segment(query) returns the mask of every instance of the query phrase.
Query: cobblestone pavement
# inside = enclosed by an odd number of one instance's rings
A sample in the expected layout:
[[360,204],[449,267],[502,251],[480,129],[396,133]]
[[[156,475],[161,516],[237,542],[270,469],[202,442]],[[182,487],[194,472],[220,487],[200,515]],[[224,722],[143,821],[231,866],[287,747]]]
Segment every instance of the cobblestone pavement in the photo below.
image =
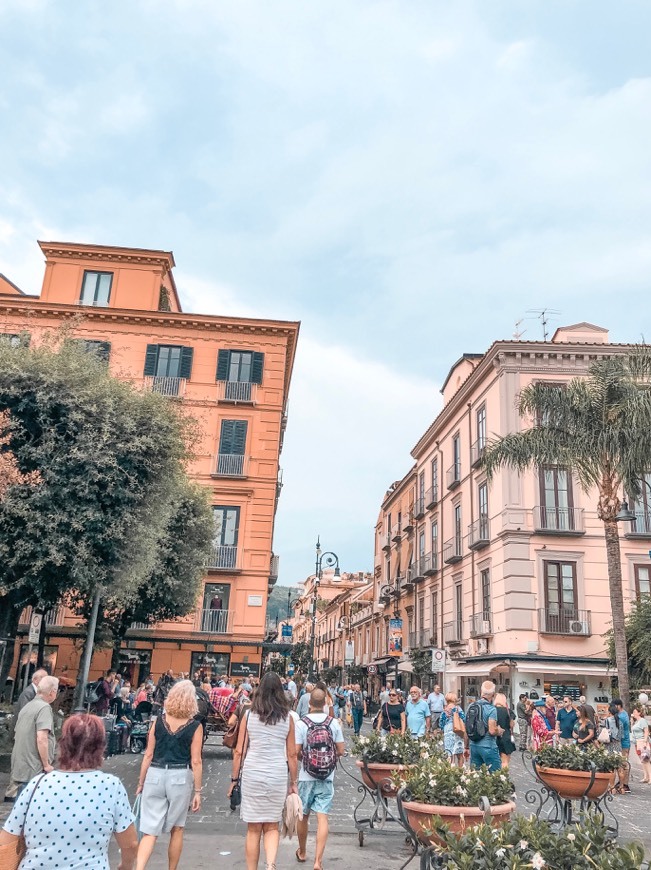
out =
[[[204,749],[204,801],[200,813],[188,816],[186,845],[182,867],[212,867],[219,852],[230,853],[222,856],[233,869],[243,867],[243,837],[246,826],[240,821],[238,812],[233,813],[226,798],[231,772],[230,752],[219,745],[212,737]],[[396,870],[403,865],[409,856],[403,832],[394,826],[386,831],[367,834],[364,849],[359,848],[353,813],[361,797],[357,789],[355,760],[347,755],[335,776],[335,798],[330,819],[332,836],[326,853],[327,865],[343,859],[342,867],[352,869],[371,866],[380,870]],[[651,813],[651,785],[641,785],[641,770],[636,756],[632,752],[631,795],[615,796],[611,806],[620,822],[620,840],[641,840],[651,855],[651,832],[647,823]],[[104,769],[119,776],[124,783],[130,796],[134,796],[142,756],[126,754],[107,759]],[[524,799],[525,792],[535,785],[532,774],[524,768],[520,754],[516,753],[512,758],[510,774],[516,785],[518,810],[524,814],[531,814],[531,807]],[[284,842],[281,847],[279,867],[295,866],[293,851],[297,847]],[[165,867],[165,846],[161,841],[151,865],[152,870]],[[0,820],[7,815],[11,805],[0,803]],[[0,773],[0,795],[3,791],[8,779],[7,773]],[[347,742],[352,732],[345,728]],[[369,724],[365,721],[364,730],[368,730]]]

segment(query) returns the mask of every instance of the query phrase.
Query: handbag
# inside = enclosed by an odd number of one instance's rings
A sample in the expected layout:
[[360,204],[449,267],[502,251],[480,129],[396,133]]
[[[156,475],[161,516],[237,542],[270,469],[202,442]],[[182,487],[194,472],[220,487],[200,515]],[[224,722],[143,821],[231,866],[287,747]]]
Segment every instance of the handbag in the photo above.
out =
[[230,720],[223,738],[223,746],[233,750],[237,744],[241,719],[235,713],[231,718],[235,717],[235,721],[230,725]]
[[454,709],[453,716],[453,733],[460,737],[466,737],[466,731],[465,724],[461,718],[458,711]]
[[597,741],[603,744],[609,744],[611,739],[609,728],[605,726],[601,728],[601,729],[597,737]]
[[[241,781],[244,762],[248,749],[249,740],[248,729],[245,737],[242,755],[237,782],[233,786],[230,797],[230,807],[233,812],[241,804],[242,798]],[[247,710],[246,717],[248,723],[248,711]],[[238,722],[238,732],[241,721]]]
[[16,842],[0,846],[0,866],[1,870],[17,870],[25,855],[27,850],[25,837],[24,833],[31,802],[42,780],[46,774],[42,773],[30,796],[25,812],[25,816],[20,835]]

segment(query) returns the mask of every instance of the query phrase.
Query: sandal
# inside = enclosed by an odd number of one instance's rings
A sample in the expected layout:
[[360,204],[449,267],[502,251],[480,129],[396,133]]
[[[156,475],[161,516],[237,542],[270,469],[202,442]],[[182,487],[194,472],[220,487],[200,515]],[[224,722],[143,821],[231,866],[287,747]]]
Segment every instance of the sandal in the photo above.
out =
[[305,863],[307,859],[306,857],[302,858],[299,856],[300,848],[297,848],[295,855],[297,862],[301,863]]

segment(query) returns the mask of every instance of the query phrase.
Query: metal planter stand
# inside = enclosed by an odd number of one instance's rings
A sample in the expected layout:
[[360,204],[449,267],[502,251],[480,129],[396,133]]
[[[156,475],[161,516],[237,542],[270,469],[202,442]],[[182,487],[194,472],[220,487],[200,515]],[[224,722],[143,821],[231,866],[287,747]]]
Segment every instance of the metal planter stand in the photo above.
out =
[[[592,763],[589,771],[590,775],[587,785],[582,795],[574,800],[563,797],[540,777],[535,753],[529,749],[521,752],[524,766],[530,769],[540,788],[531,788],[524,795],[525,801],[535,807],[536,818],[543,818],[558,832],[580,821],[588,811],[598,814],[611,838],[617,838],[619,830],[619,823],[609,806],[615,798],[609,790],[597,798],[587,797],[595,781],[597,771],[596,766]],[[630,763],[624,762],[621,767],[630,767]],[[574,802],[579,804],[575,815]]]

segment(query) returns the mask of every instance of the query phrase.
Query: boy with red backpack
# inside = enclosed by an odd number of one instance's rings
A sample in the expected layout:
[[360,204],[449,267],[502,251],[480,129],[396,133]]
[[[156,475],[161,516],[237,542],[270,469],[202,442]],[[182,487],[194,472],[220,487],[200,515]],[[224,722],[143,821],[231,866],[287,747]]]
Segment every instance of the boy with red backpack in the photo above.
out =
[[328,834],[328,815],[334,795],[334,773],[338,759],[345,753],[345,743],[340,723],[325,712],[326,695],[322,689],[314,688],[310,693],[309,713],[296,723],[296,740],[298,757],[302,760],[298,778],[298,791],[303,807],[303,819],[297,823],[298,847],[295,858],[301,863],[306,862],[306,849],[310,811],[315,811],[317,818],[316,851],[314,865],[315,870],[320,870]]

